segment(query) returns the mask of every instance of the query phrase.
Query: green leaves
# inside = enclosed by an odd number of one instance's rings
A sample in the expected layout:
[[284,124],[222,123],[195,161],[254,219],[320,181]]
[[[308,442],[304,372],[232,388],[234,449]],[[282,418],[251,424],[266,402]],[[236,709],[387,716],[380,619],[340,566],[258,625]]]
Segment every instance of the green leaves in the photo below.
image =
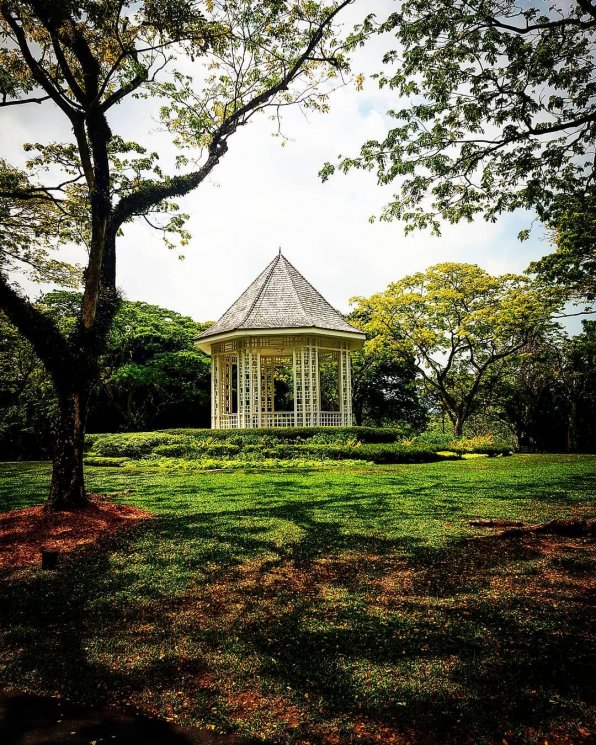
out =
[[[219,30],[200,86],[195,77],[176,71],[167,81],[151,83],[150,90],[167,101],[161,109],[161,120],[174,137],[179,148],[209,148],[215,137],[221,137],[243,125],[255,114],[268,108],[276,109],[291,104],[326,111],[328,92],[320,85],[347,69],[347,62],[331,25],[324,23],[336,6],[325,6],[312,2],[265,2],[254,0],[230,3],[213,0],[209,5],[209,22]],[[318,34],[319,41],[310,53],[304,54]]]
[[[518,0],[440,0],[431,11],[423,0],[401,0],[399,8],[378,27],[379,34],[394,33],[400,50],[385,54],[383,70],[376,76],[380,86],[394,89],[398,106],[388,114],[399,122],[383,140],[364,143],[358,157],[340,157],[337,164],[343,172],[354,168],[375,170],[379,184],[395,182],[398,190],[392,201],[382,209],[381,220],[403,220],[407,230],[427,228],[438,234],[441,220],[449,222],[471,221],[477,214],[492,222],[498,214],[520,208],[537,208],[541,214],[549,210],[557,196],[582,190],[594,176],[592,154],[596,139],[594,98],[596,90],[592,64],[596,47],[596,16],[582,3],[567,6],[535,4],[530,7]],[[320,174],[325,181],[333,172],[333,166],[327,163]],[[370,19],[360,30],[370,33],[373,27]]]
[[551,315],[561,302],[561,296],[556,292],[534,286],[527,277],[512,275],[493,277],[475,264],[442,263],[393,283],[385,291],[368,298],[356,298],[356,311],[364,320],[362,327],[369,335],[367,346],[370,351],[381,350],[405,361],[412,355],[418,371],[429,393],[437,398],[449,414],[456,428],[460,428],[471,413],[491,391],[502,372],[504,360],[521,352],[526,344],[551,330]]

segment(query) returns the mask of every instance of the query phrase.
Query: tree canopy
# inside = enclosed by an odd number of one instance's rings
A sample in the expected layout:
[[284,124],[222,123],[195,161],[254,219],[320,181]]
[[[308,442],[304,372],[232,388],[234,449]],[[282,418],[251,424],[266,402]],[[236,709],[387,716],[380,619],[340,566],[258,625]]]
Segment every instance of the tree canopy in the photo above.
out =
[[[123,301],[119,306],[107,338],[106,347],[99,360],[99,375],[91,393],[88,427],[92,432],[125,431],[182,426],[207,426],[209,422],[210,366],[208,357],[196,348],[193,340],[206,326],[176,312],[143,302]],[[29,344],[0,312],[0,448],[5,458],[46,457],[51,453],[52,413],[56,403],[56,395],[49,375]],[[49,315],[64,334],[77,325],[80,293],[55,290],[43,296],[36,305],[43,314]]]
[[[339,168],[344,171],[354,168],[375,170],[380,184],[396,183],[399,192],[382,211],[381,218],[404,220],[407,230],[427,226],[438,232],[441,219],[452,223],[479,215],[493,222],[501,212],[533,207],[547,224],[555,220],[571,194],[577,199],[589,194],[593,210],[594,164],[596,137],[596,80],[594,76],[594,57],[596,53],[596,5],[590,0],[544,2],[540,0],[439,0],[431,5],[423,0],[399,0],[397,10],[380,22],[371,15],[361,30],[364,37],[374,32],[396,35],[396,49],[385,53],[383,70],[376,76],[380,86],[395,90],[396,106],[387,114],[398,122],[383,140],[365,142],[358,156],[340,158]],[[328,163],[322,173],[326,178],[336,167]]]
[[537,273],[547,284],[553,284],[565,289],[570,299],[578,304],[585,303],[593,304],[596,299],[596,186],[582,194],[570,195],[558,206],[550,222],[552,229],[552,238],[555,248],[554,252],[531,264],[529,270]]
[[546,333],[551,327],[550,317],[560,301],[556,294],[550,297],[538,288],[526,277],[511,274],[494,277],[474,264],[443,263],[390,284],[386,290],[369,298],[355,298],[356,310],[365,320],[362,327],[372,336],[367,345],[389,351],[396,357],[413,356],[415,365],[427,389],[449,416],[456,434],[461,434],[466,421],[490,393],[502,374],[507,359],[521,352],[530,340]]

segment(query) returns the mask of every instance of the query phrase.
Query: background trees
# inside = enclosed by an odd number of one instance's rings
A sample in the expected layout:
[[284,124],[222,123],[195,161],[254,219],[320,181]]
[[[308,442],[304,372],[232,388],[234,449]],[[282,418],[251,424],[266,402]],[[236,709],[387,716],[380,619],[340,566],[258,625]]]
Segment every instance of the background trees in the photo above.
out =
[[[57,395],[58,415],[49,508],[76,508],[87,505],[82,466],[83,437],[91,392],[99,374],[99,363],[118,304],[116,285],[116,245],[124,224],[139,217],[147,219],[165,235],[187,241],[184,222],[175,200],[200,185],[226,154],[230,137],[262,109],[298,103],[308,107],[322,105],[326,92],[318,84],[346,68],[340,45],[334,37],[333,21],[349,0],[326,6],[310,2],[281,3],[276,0],[250,0],[230,3],[213,0],[200,5],[189,0],[48,2],[41,0],[8,0],[0,3],[0,106],[54,106],[64,117],[65,141],[25,145],[32,155],[24,171],[11,164],[0,163],[0,305],[13,325],[26,337],[50,374]],[[15,266],[40,271],[51,264],[51,250],[70,240],[86,249],[83,289],[76,323],[66,336],[53,320],[21,295],[14,283]],[[109,121],[113,108],[135,95],[161,98],[161,120],[182,152],[169,173],[158,161],[158,156],[136,142],[127,142],[113,132]],[[21,225],[14,238],[9,226]],[[177,60],[185,60],[185,70],[176,67]],[[194,61],[196,76],[186,72]],[[28,250],[30,237],[36,250]]]
[[516,436],[518,446],[524,450],[539,451],[593,452],[596,447],[596,338],[596,322],[584,321],[582,333],[570,338],[559,334],[550,339],[538,339],[535,343],[528,345],[517,359],[513,359],[497,388],[492,414],[506,422]]
[[[88,426],[92,432],[130,431],[183,426],[209,426],[210,408],[210,360],[194,346],[193,338],[206,327],[174,312],[141,302],[124,301],[120,305],[107,338],[106,348],[99,361],[100,374],[91,392]],[[0,449],[5,459],[48,457],[51,453],[55,393],[49,375],[29,344],[4,317],[0,315]],[[37,304],[41,312],[49,315],[64,334],[77,323],[80,294],[62,291],[49,293]]]
[[550,330],[550,318],[560,299],[538,291],[527,278],[514,275],[492,276],[476,265],[451,263],[443,263],[390,284],[387,290],[367,298],[357,298],[356,312],[366,318],[363,328],[372,335],[370,345],[405,359],[411,356],[429,394],[438,400],[451,421],[456,435],[462,434],[465,422],[490,396],[504,373],[507,360],[519,353],[534,339],[539,338]]

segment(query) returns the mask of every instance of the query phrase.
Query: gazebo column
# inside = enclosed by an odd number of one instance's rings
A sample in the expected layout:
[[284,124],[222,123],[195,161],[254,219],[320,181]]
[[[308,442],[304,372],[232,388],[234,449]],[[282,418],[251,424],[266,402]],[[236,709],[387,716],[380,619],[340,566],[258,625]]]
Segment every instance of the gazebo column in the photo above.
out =
[[233,370],[236,359],[235,355],[224,354],[215,354],[212,359],[212,384],[211,417],[213,428],[227,428],[234,426],[232,422],[233,410]]
[[260,401],[261,397],[260,374],[260,354],[249,347],[238,351],[238,415],[240,428],[252,428],[260,426]]
[[339,397],[340,419],[342,426],[352,426],[352,406],[351,383],[351,358],[350,351],[346,349],[342,349],[339,354]]
[[319,424],[320,396],[318,354],[318,348],[313,344],[294,349],[293,356],[294,382],[294,404],[295,426],[315,426]]
[[211,427],[218,430],[220,427],[220,407],[219,403],[220,399],[220,355],[214,354],[212,358],[211,371]]
[[273,415],[274,411],[275,389],[274,383],[275,369],[275,358],[270,356],[261,356],[259,361],[260,377],[260,407],[259,411],[260,417],[260,426],[270,427],[274,426],[274,419]]

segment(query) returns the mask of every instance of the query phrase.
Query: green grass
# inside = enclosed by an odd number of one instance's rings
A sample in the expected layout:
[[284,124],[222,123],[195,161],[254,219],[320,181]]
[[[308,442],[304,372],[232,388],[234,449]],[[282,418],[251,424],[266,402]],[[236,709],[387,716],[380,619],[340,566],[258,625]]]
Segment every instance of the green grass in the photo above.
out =
[[[280,742],[390,742],[393,735],[406,742],[499,742],[513,733],[516,742],[538,742],[540,736],[567,736],[578,742],[593,720],[593,610],[588,603],[593,558],[588,541],[529,537],[523,539],[466,541],[479,530],[466,526],[470,518],[500,518],[539,522],[572,515],[593,516],[596,491],[596,456],[515,456],[406,466],[336,465],[315,470],[203,472],[149,466],[87,468],[89,489],[152,510],[157,518],[66,559],[56,573],[30,569],[5,574],[0,607],[0,684],[66,696],[80,702],[131,705],[147,712],[226,731],[236,730]],[[42,502],[49,484],[47,464],[0,464],[0,502],[5,510]]]

